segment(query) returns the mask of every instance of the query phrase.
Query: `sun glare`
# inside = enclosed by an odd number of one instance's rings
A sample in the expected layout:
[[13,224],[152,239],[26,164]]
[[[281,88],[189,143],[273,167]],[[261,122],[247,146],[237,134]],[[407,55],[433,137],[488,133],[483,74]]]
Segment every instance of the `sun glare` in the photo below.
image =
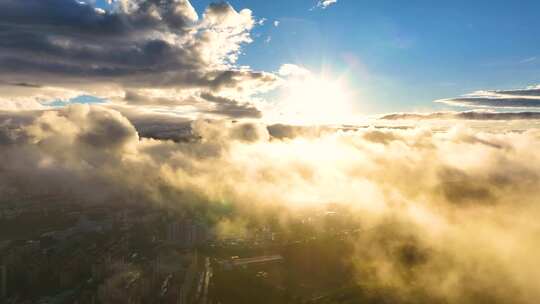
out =
[[298,124],[329,124],[342,123],[351,120],[354,112],[352,93],[347,87],[343,79],[339,78],[334,79],[325,75],[311,75],[290,81],[283,93],[281,100],[282,118],[288,122]]

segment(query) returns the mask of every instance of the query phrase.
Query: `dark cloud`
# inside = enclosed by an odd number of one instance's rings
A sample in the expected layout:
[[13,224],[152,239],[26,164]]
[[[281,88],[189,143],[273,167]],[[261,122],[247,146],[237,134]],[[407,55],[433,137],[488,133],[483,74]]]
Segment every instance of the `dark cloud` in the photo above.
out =
[[220,18],[226,18],[227,15],[231,13],[231,11],[232,7],[226,2],[222,1],[223,2],[214,2],[209,5],[207,11],[212,14],[219,17]]
[[161,97],[153,97],[138,93],[132,90],[127,90],[123,100],[127,102],[128,104],[136,106],[146,106],[150,105],[169,106],[192,105],[197,104],[198,101],[193,97],[185,98]]
[[439,100],[437,102],[445,103],[451,105],[455,105],[467,107],[475,107],[498,108],[540,108],[540,99],[526,98],[517,98],[503,97],[497,98],[485,97],[464,97],[460,98],[445,99]]
[[243,103],[233,99],[214,95],[210,93],[202,93],[200,97],[213,104],[214,108],[205,112],[209,113],[218,114],[230,117],[237,118],[258,118],[262,117],[262,113],[257,108],[252,105],[248,103]]
[[265,126],[259,125],[252,123],[238,123],[232,130],[232,138],[238,139],[242,141],[247,142],[267,141],[269,137],[268,131]]
[[37,84],[27,83],[21,82],[19,83],[14,83],[11,85],[22,87],[37,88],[41,88],[42,86]]
[[[34,86],[52,86],[83,90],[89,87],[98,95],[107,96],[112,86],[129,91],[146,88],[199,91],[210,91],[216,94],[223,91],[248,97],[252,94],[272,88],[277,79],[273,74],[236,68],[235,63],[243,44],[251,41],[249,32],[256,23],[249,10],[237,11],[225,2],[210,5],[200,19],[188,0],[153,0],[117,1],[115,9],[108,11],[99,10],[90,5],[74,0],[53,0],[49,1],[33,0],[0,0],[0,83]],[[237,103],[222,103],[215,111],[234,117],[259,117],[260,113],[252,106],[242,106]],[[155,105],[169,106],[180,103],[179,96],[190,102],[193,98],[181,93],[175,98],[152,99],[150,103]],[[129,92],[126,99],[134,103],[151,100]]]
[[127,91],[123,100],[130,105],[137,106],[168,106],[172,107],[181,106],[193,106],[197,107],[199,112],[204,113],[217,115],[232,118],[258,118],[262,117],[262,112],[248,101],[242,102],[238,100],[231,98],[219,96],[208,92],[203,92],[199,94],[193,94],[186,96],[176,96],[173,94],[167,97],[162,97],[152,96],[146,92]]
[[439,172],[439,180],[441,181],[437,188],[448,202],[455,204],[492,204],[496,203],[496,196],[489,187],[489,183],[479,183],[478,178],[470,176],[466,173],[452,168],[442,168]]
[[86,115],[88,115],[87,119],[89,122],[84,131],[79,134],[76,138],[84,145],[99,149],[105,149],[114,148],[125,145],[131,141],[139,139],[135,128],[128,120],[121,116],[115,112],[99,111],[92,111]]
[[449,119],[478,120],[536,120],[540,119],[540,112],[492,112],[470,111],[464,112],[445,112],[423,113],[397,113],[384,115],[379,119],[388,120],[426,120]]
[[113,107],[129,119],[136,129],[140,137],[162,140],[171,140],[177,142],[187,142],[199,139],[193,134],[191,125],[193,121],[190,119],[179,117],[175,115],[160,114],[154,113],[142,113],[131,108],[121,107]]
[[536,96],[540,97],[540,88],[536,87],[528,89],[505,90],[497,90],[493,91],[493,93],[501,95],[512,96]]
[[[196,56],[191,56],[181,48],[152,36],[144,37],[140,30],[148,31],[169,32],[169,27],[163,28],[163,22],[146,22],[150,17],[148,10],[141,6],[133,13],[120,12],[101,14],[89,5],[69,0],[40,1],[36,0],[24,1],[7,1],[0,2],[0,18],[2,22],[0,34],[1,66],[3,71],[18,77],[22,77],[31,72],[53,76],[58,82],[67,77],[116,77],[118,81],[127,82],[127,76],[143,72],[158,74],[180,68],[195,70],[199,61]],[[162,5],[171,5],[174,1],[168,1]]]
[[23,125],[26,125],[30,123],[38,112],[4,112],[0,111],[0,146],[3,145],[14,144],[26,140],[25,133],[19,128]]
[[460,97],[436,100],[436,102],[443,103],[451,105],[469,107],[505,108],[540,108],[540,90],[537,85],[526,89],[506,90],[490,90],[474,92]]
[[274,124],[267,127],[270,134],[273,138],[281,140],[289,139],[293,139],[297,137],[315,138],[327,133],[335,131],[335,128],[333,128],[322,126],[302,126],[282,124]]
[[392,141],[399,139],[393,132],[385,131],[374,130],[370,130],[364,134],[363,138],[371,142],[383,144],[387,144]]

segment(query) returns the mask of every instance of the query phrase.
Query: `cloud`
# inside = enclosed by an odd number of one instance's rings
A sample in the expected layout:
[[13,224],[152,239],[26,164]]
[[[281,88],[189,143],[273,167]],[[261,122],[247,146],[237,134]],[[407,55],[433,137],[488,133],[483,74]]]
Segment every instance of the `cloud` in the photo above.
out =
[[126,92],[123,98],[116,100],[119,102],[124,102],[126,106],[130,106],[135,108],[148,107],[161,107],[165,106],[175,109],[174,111],[194,112],[196,115],[201,113],[210,114],[215,118],[221,118],[225,117],[232,118],[260,118],[263,114],[254,106],[251,101],[241,101],[231,97],[216,95],[207,91],[191,92],[183,95],[179,92],[175,91],[148,89],[150,90],[131,90]]
[[273,22],[274,27],[278,27],[280,25],[280,21],[276,20]]
[[311,71],[303,67],[293,64],[283,64],[278,71],[279,75],[286,77],[302,77],[307,76],[311,74]]
[[540,112],[497,112],[475,111],[467,111],[465,112],[444,112],[422,113],[399,113],[387,114],[381,117],[382,120],[437,120],[450,119],[473,120],[536,120],[540,119]]
[[192,120],[172,114],[162,114],[151,112],[147,112],[145,113],[133,108],[117,106],[113,108],[121,113],[133,124],[141,138],[146,138],[164,140],[171,140],[177,142],[189,142],[197,139],[192,132]]
[[337,3],[337,0],[319,0],[317,4],[316,3],[316,7],[323,9],[325,9],[334,4]]
[[249,104],[244,104],[236,100],[229,98],[217,96],[210,93],[204,93],[200,95],[204,99],[214,104],[214,109],[206,111],[209,113],[215,113],[224,115],[229,117],[240,118],[258,118],[262,117],[262,113],[258,109],[253,106]]
[[[540,194],[540,159],[535,151],[540,150],[540,133],[534,129],[518,132],[506,131],[494,132],[455,127],[443,132],[425,127],[402,129],[376,128],[348,129],[326,129],[202,119],[193,121],[181,120],[169,114],[146,113],[129,106],[114,106],[121,111],[98,105],[72,105],[65,108],[42,111],[0,112],[0,195],[3,199],[30,198],[54,193],[68,200],[156,204],[165,208],[196,210],[221,227],[227,223],[264,221],[277,209],[285,226],[308,209],[318,210],[328,205],[345,207],[349,215],[359,219],[366,230],[350,238],[354,251],[343,253],[359,276],[359,286],[388,299],[393,297],[412,303],[422,302],[472,303],[491,302],[534,303],[540,295],[536,285],[540,277],[534,253],[539,251],[537,219],[539,212],[536,199]],[[217,104],[230,102],[208,95]],[[233,213],[229,215],[221,213],[225,204]],[[176,133],[179,137],[169,140],[168,136]],[[153,138],[140,137],[144,133]]]
[[477,91],[460,97],[454,98],[436,100],[435,102],[458,106],[469,107],[503,108],[540,108],[540,86],[532,86],[526,89],[506,90],[495,90]]
[[[237,11],[226,2],[212,3],[200,17],[188,0],[157,0],[115,1],[111,11],[98,11],[92,6],[75,0],[25,1],[8,0],[0,2],[0,18],[2,22],[2,31],[0,35],[0,88],[12,90],[13,84],[34,84],[37,92],[40,87],[52,87],[91,93],[100,97],[114,99],[133,89],[177,90],[179,98],[209,90],[217,95],[247,99],[252,95],[274,88],[277,77],[273,74],[237,67],[236,63],[243,44],[251,43],[250,31],[257,23],[249,9]],[[19,91],[16,98],[23,98],[25,93]]]

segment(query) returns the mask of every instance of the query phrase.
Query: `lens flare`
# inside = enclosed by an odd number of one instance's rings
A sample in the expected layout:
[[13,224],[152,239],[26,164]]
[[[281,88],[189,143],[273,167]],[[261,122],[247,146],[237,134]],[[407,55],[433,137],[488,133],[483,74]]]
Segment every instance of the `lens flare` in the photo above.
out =
[[304,125],[315,124],[329,124],[346,123],[353,120],[353,116],[356,111],[353,102],[353,91],[347,87],[346,80],[342,77],[335,77],[325,74],[318,75],[310,73],[289,79],[282,92],[278,103],[280,111],[278,121],[287,123]]

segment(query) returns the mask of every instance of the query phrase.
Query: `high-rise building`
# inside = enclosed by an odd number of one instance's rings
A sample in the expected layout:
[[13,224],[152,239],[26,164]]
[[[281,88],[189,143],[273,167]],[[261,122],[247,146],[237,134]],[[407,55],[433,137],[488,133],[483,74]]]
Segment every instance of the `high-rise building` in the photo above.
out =
[[170,223],[167,228],[167,240],[169,243],[178,245],[187,248],[191,248],[195,246],[199,245],[203,243],[208,239],[208,235],[207,231],[206,226],[193,220],[189,219],[182,219]]

